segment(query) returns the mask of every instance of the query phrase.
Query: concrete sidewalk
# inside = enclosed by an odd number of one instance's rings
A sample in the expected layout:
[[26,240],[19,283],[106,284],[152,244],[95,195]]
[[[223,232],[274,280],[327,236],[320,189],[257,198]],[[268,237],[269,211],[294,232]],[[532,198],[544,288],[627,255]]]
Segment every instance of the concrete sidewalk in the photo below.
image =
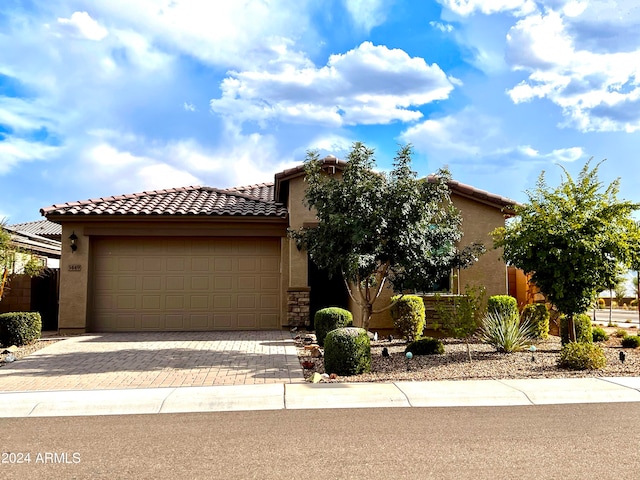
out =
[[0,417],[29,417],[207,412],[258,410],[349,408],[398,407],[507,406],[577,403],[640,402],[640,377],[604,377],[600,378],[454,381],[376,383],[279,384],[137,389],[27,392],[0,392]]

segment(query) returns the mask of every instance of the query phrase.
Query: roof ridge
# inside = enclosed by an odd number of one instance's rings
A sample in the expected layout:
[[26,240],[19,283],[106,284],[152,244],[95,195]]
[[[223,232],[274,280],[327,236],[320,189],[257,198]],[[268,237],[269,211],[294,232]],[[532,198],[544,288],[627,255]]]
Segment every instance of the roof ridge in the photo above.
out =
[[41,209],[41,213],[45,214],[49,211],[61,208],[86,205],[96,204],[132,198],[141,198],[147,196],[152,196],[170,193],[191,192],[189,191],[200,190],[208,187],[204,187],[197,185],[190,186],[145,191],[133,193],[109,196],[63,203],[64,204],[55,204]]
[[[236,187],[230,187],[231,189],[221,189],[214,187],[202,187],[208,189],[217,193],[220,193],[246,199],[248,200],[252,200],[270,204],[277,204],[274,199],[269,200],[265,200],[259,197],[254,196],[249,194],[239,192],[232,190]],[[269,185],[254,185],[257,186],[271,186]],[[240,188],[246,188],[244,187],[237,187]]]

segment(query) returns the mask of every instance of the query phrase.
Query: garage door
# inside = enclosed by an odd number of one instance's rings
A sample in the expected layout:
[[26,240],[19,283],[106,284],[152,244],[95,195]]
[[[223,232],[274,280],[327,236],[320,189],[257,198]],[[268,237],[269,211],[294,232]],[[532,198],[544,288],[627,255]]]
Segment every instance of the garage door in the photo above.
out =
[[96,331],[183,331],[267,329],[280,328],[280,238],[205,238],[183,239],[156,237],[135,238],[127,237],[97,237],[92,240],[92,287],[91,330]]

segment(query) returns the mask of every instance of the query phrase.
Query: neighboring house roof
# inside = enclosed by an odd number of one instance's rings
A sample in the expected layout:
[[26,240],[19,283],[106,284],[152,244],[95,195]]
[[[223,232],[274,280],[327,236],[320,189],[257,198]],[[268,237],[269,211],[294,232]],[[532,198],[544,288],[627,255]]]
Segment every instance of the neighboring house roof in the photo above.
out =
[[34,221],[10,225],[8,226],[12,231],[26,233],[42,237],[60,241],[62,228],[59,224],[45,220],[40,220],[38,221]]
[[[510,215],[514,215],[515,213],[513,207],[519,204],[514,200],[473,187],[469,185],[458,182],[454,180],[451,180],[447,183],[451,192],[459,195],[465,197],[502,209],[505,214]],[[437,176],[433,175],[429,175],[427,178],[429,182],[436,182]]]
[[273,201],[273,184],[259,184],[245,187],[238,187],[231,189],[218,189],[209,187],[193,186],[180,188],[150,191],[61,204],[41,209],[41,214],[47,216],[107,216],[111,215],[116,216],[238,216],[286,218],[287,212],[285,206]]
[[40,236],[21,231],[15,230],[13,226],[9,227],[5,226],[4,229],[11,234],[11,242],[15,247],[32,252],[32,253],[51,258],[60,258],[61,250],[61,242]]

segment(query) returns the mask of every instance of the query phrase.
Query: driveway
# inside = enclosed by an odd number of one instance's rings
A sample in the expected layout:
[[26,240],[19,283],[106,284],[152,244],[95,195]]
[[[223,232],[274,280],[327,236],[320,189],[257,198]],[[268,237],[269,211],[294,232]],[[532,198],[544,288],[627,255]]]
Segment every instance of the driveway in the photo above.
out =
[[297,383],[305,381],[293,341],[288,331],[186,332],[92,334],[74,337],[60,341],[0,369],[0,392],[15,391],[145,388],[278,383]]

